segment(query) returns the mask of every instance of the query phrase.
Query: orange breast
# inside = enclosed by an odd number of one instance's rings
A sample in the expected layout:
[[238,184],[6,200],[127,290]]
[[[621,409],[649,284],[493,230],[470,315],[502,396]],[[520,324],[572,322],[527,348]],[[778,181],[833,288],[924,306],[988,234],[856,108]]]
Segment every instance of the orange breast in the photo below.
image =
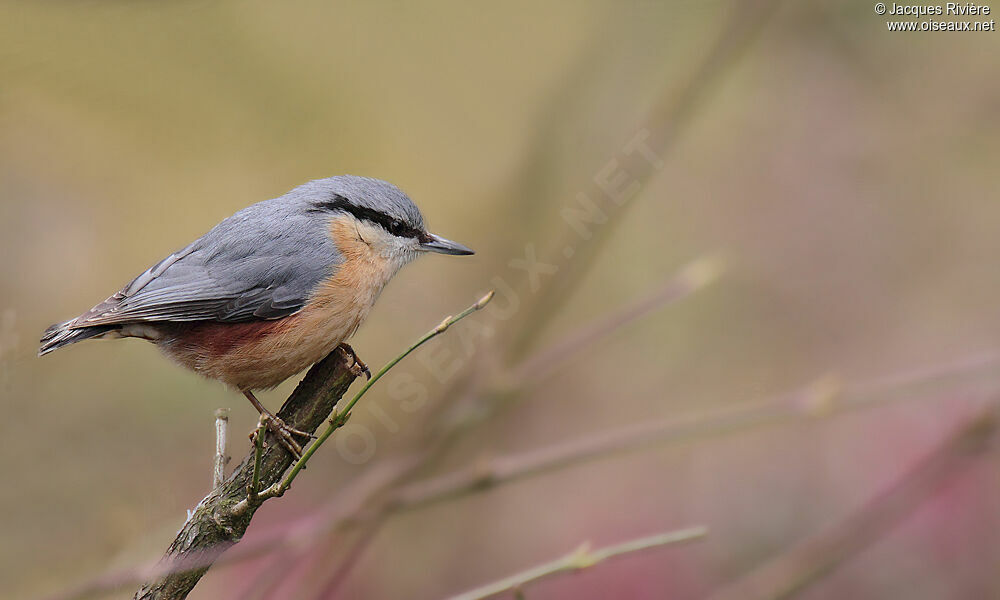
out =
[[241,323],[200,322],[188,324],[173,324],[167,328],[167,335],[157,343],[168,356],[185,366],[207,377],[218,380],[238,390],[269,389],[320,360],[354,333],[362,318],[361,311],[354,311],[353,315],[331,314],[312,306],[308,306],[298,313],[278,320]]

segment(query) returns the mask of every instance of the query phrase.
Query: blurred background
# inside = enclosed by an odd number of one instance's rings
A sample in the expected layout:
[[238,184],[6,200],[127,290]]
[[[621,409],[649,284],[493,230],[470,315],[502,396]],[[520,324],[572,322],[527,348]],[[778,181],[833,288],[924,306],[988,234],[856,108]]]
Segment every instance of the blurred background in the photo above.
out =
[[[470,259],[423,258],[397,275],[352,343],[370,366],[382,365],[428,328],[497,287],[495,304],[422,350],[367,396],[342,437],[319,453],[289,495],[261,507],[243,543],[282,531],[340,500],[368,474],[461,430],[438,456],[407,476],[420,480],[644,423],[684,422],[683,435],[385,516],[375,523],[322,528],[306,542],[211,570],[191,598],[439,598],[550,560],[589,540],[598,546],[698,524],[711,529],[706,540],[631,555],[524,589],[533,598],[703,598],[762,579],[805,598],[980,598],[1000,596],[1000,464],[989,446],[954,457],[945,445],[1000,392],[998,365],[1000,93],[998,33],[889,33],[869,2],[801,3],[696,1],[479,4],[188,2],[2,2],[0,12],[0,451],[0,597],[35,598],[71,589],[102,574],[153,562],[211,485],[214,409],[232,407],[230,453],[241,459],[256,415],[244,398],[174,366],[142,341],[86,342],[38,360],[36,341],[46,326],[84,311],[234,211],[311,179],[346,173],[379,177],[401,186],[418,204],[433,230],[478,250]],[[671,302],[527,373],[517,367],[667,285]],[[694,262],[706,276],[706,256],[726,265],[712,284],[682,269]],[[767,417],[717,422],[747,406],[762,408]],[[295,384],[291,381],[261,399],[276,409]],[[893,511],[866,513],[893,489]],[[928,475],[918,468],[929,456],[941,467]],[[620,207],[606,193],[628,190]],[[131,598],[130,583],[108,594]],[[820,547],[801,562],[803,543]]]

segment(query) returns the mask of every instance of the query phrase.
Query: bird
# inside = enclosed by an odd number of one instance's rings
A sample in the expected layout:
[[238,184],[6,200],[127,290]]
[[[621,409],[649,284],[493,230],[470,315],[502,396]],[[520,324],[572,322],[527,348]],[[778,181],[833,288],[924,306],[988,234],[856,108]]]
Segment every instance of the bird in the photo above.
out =
[[405,265],[422,254],[472,255],[470,248],[429,232],[419,209],[403,191],[387,181],[352,175],[342,175],[309,181],[278,197],[253,204],[226,218],[197,240],[153,265],[113,295],[77,317],[48,327],[40,339],[39,357],[81,340],[105,338],[138,338],[152,342],[172,361],[243,394],[260,414],[267,427],[292,454],[300,457],[302,449],[295,436],[309,438],[310,434],[289,427],[262,405],[253,392],[271,389],[315,363],[340,346],[370,378],[370,372],[347,342],[364,322],[386,284]]

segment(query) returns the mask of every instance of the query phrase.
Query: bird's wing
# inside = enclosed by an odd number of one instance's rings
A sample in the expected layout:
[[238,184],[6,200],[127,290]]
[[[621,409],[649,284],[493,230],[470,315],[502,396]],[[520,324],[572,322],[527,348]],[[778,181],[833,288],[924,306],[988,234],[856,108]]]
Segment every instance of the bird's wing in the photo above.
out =
[[335,272],[342,258],[325,233],[309,217],[292,214],[278,216],[255,205],[227,219],[197,241],[159,262],[107,300],[76,319],[70,327],[77,328],[142,321],[208,321],[232,322],[285,317],[300,310],[318,284]]

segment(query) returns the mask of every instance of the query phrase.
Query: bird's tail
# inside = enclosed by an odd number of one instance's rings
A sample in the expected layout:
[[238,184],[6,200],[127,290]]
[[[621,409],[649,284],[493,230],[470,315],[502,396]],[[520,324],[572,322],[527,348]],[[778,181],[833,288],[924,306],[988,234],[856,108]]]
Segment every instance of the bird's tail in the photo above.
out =
[[77,320],[73,319],[65,322],[53,325],[45,331],[40,341],[40,347],[38,355],[41,356],[64,346],[80,341],[102,335],[118,327],[114,325],[108,325],[77,328],[70,327]]

